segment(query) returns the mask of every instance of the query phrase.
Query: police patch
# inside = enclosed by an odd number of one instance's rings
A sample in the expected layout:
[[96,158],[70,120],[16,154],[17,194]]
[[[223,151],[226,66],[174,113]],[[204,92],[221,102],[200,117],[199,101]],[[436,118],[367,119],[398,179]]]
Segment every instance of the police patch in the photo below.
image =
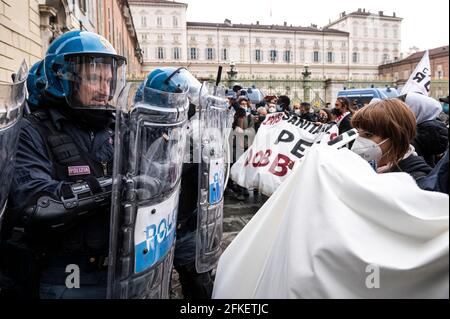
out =
[[87,175],[92,173],[89,166],[85,165],[86,166],[69,166],[68,168],[68,172],[69,176]]

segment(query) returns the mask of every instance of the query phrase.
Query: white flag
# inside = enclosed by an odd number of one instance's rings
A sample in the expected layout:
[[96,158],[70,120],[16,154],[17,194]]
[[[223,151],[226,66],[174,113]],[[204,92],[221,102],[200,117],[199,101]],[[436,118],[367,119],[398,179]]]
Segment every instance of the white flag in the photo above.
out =
[[419,93],[423,94],[427,96],[429,95],[431,80],[431,70],[428,50],[426,50],[421,60],[413,72],[410,76],[404,87],[403,87],[401,91],[401,95],[411,92]]

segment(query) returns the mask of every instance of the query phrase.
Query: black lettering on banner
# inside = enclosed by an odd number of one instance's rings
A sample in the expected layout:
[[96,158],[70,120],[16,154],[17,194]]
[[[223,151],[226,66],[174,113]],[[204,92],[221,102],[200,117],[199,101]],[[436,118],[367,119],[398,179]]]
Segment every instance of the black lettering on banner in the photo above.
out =
[[413,79],[414,80],[418,83],[419,83],[427,76],[421,72],[417,72]]
[[305,120],[301,119],[301,121],[300,121],[298,126],[301,128],[305,129],[309,126],[310,122]]
[[280,142],[292,142],[294,139],[294,134],[286,130],[282,130],[274,144],[276,145]]
[[291,123],[291,124],[295,125],[295,122],[296,124],[298,118],[294,116],[292,116],[287,122],[287,123]]
[[308,147],[312,146],[313,143],[305,141],[300,139],[296,144],[292,150],[291,152],[292,154],[300,159],[301,158],[304,156],[304,151],[307,149],[302,146],[306,146]]
[[430,91],[430,87],[431,81],[428,81],[424,86],[428,93]]
[[295,116],[291,116],[290,114],[286,113],[284,113],[282,119],[283,120],[285,121],[290,119],[291,117],[295,118]]

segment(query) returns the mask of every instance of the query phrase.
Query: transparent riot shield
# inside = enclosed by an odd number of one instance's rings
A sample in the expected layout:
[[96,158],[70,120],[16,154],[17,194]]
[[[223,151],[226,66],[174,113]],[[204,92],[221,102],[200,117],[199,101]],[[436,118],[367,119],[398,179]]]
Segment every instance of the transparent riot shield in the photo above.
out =
[[157,299],[169,297],[169,287],[174,254],[178,199],[185,144],[185,125],[187,121],[188,101],[186,93],[169,93],[155,90],[134,84],[128,84],[121,95],[120,104],[125,106],[118,109],[116,116],[115,145],[112,198],[107,298],[121,298]]
[[221,253],[221,243],[223,228],[223,196],[230,165],[230,156],[228,139],[231,129],[234,112],[229,109],[224,88],[212,85],[205,82],[202,86],[200,94],[200,100],[198,124],[199,144],[198,150],[199,172],[198,209],[196,243],[196,268],[199,273],[211,270],[217,263]]
[[10,183],[14,169],[15,156],[17,148],[19,133],[19,127],[18,123],[22,115],[24,105],[26,96],[26,81],[28,74],[28,70],[25,61],[23,61],[18,71],[15,75],[12,83],[2,83],[0,80],[0,232],[4,213],[7,204],[7,200],[9,191]]

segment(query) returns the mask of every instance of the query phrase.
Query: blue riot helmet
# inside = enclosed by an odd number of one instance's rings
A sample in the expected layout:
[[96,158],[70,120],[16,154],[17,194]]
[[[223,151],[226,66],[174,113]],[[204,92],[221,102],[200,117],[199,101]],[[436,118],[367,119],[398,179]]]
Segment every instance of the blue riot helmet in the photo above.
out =
[[173,67],[161,67],[150,72],[145,81],[143,98],[146,103],[152,103],[158,105],[164,104],[165,94],[159,95],[154,93],[158,92],[177,93],[186,92],[190,103],[198,106],[201,83],[184,67],[177,68]]
[[126,59],[118,54],[109,42],[103,37],[95,33],[86,31],[70,31],[55,39],[49,47],[44,60],[45,93],[56,99],[65,99],[69,107],[76,109],[114,110],[117,105],[117,99],[125,84]]
[[27,80],[27,85],[28,97],[27,101],[29,106],[32,108],[36,108],[39,104],[42,98],[42,94],[45,87],[44,65],[44,61],[41,60],[37,62],[30,68]]

